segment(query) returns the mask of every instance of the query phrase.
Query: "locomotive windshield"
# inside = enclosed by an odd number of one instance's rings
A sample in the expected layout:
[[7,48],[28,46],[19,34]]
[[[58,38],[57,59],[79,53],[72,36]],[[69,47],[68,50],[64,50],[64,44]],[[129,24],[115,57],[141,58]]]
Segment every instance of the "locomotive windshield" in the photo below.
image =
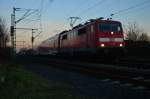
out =
[[120,23],[100,23],[99,26],[99,30],[102,32],[122,32],[122,28]]

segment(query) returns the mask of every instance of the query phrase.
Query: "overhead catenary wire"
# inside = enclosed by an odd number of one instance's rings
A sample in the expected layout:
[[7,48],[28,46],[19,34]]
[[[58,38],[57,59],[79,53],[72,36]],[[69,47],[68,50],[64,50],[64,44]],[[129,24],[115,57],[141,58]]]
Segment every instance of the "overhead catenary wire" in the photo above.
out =
[[[67,16],[74,17],[79,17],[77,16],[72,16],[72,12],[75,13],[75,11],[76,11],[82,7],[86,4],[89,3],[87,2],[91,0],[85,0],[83,1],[78,5],[74,8],[70,10],[67,14],[64,15],[64,20],[62,24],[61,24],[63,28],[65,28],[64,23],[66,23],[68,20],[69,19],[71,19]],[[80,17],[80,19],[81,19],[81,18]],[[67,21],[66,20],[67,18]]]
[[144,5],[148,3],[150,3],[150,0],[146,0],[146,1],[138,3],[134,5],[127,8],[123,9],[111,14],[111,16],[116,15],[129,11],[129,10],[137,8]]
[[[48,0],[47,3],[48,1],[47,5],[43,6],[46,7],[42,9],[45,11],[42,12],[45,13],[46,13],[49,6],[50,5],[52,4],[54,0]],[[44,4],[43,3],[43,5],[44,5]],[[44,9],[45,9],[46,10],[44,10]]]
[[73,12],[78,10],[82,7],[87,3],[88,3],[89,0],[85,0],[82,2],[74,8],[73,9],[69,11],[70,12],[66,14],[67,17],[71,15],[72,13]]
[[[102,4],[106,2],[108,0],[101,0],[95,3],[95,4],[90,7],[89,7],[86,9],[82,11],[78,14],[76,16],[81,18],[82,20],[82,15],[86,13],[97,6]],[[84,0],[84,2],[85,2],[85,1]],[[64,25],[63,26],[64,28]]]
[[[135,15],[135,13],[138,14],[140,14],[141,11],[145,11],[143,10],[149,7],[150,7],[150,3],[146,3],[148,4],[145,4],[145,6],[140,6],[140,8],[134,9],[127,12],[121,13],[121,15],[120,14],[115,16],[115,18],[120,16],[124,15],[133,14]],[[138,13],[137,12],[138,10]],[[131,14],[131,12],[132,12],[132,13]]]
[[[39,34],[36,35],[40,36],[40,35],[43,31],[42,23],[43,13],[46,13],[46,9],[49,7],[47,6],[45,6],[44,3],[45,3],[44,0],[41,0],[39,10],[40,15],[39,13],[40,28],[41,32],[40,30]],[[49,3],[47,4],[50,4],[55,0],[48,0]],[[44,10],[45,9],[45,12]],[[44,8],[44,7],[45,7],[45,8]]]
[[[33,14],[37,12],[39,10],[35,10],[31,12],[30,8],[29,11],[27,8],[27,11],[21,18],[16,21],[16,23],[21,22],[19,21],[23,20]],[[29,12],[30,12],[30,13],[29,14]]]
[[[142,11],[143,13],[144,9],[145,9],[149,7],[150,7],[150,3],[146,3],[148,4],[142,7],[143,8],[138,9],[138,13],[136,14],[140,14],[139,11]],[[137,11],[132,12],[135,13]]]
[[108,0],[100,0],[100,1],[96,3],[90,7],[89,7],[78,14],[80,16],[81,16],[86,13],[90,11],[92,9],[98,6],[99,6],[107,1]]
[[38,31],[39,31],[37,35],[39,35],[43,32],[42,21],[43,12],[44,6],[44,0],[41,0],[40,3],[40,5],[38,9],[39,9],[39,14],[37,20],[38,22],[39,20],[39,27]]
[[41,4],[39,10],[40,15],[39,13],[40,22],[40,28],[42,32],[42,14],[43,8],[44,0],[41,0]]
[[[105,3],[107,0],[101,0],[95,3],[91,6],[85,9],[76,15],[79,16],[81,18],[83,18],[83,15],[96,7],[101,5]],[[82,23],[84,23],[83,21]]]

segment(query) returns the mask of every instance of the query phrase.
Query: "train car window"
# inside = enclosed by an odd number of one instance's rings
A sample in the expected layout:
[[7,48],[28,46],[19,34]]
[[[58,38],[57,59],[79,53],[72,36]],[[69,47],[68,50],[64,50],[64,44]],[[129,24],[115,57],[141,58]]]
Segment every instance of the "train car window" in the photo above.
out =
[[81,29],[78,30],[78,35],[86,34],[86,28],[83,28]]
[[71,38],[75,37],[74,36],[74,32],[72,30],[71,34]]
[[69,34],[70,35],[69,39],[70,37],[70,40],[73,38],[71,30]]
[[73,33],[73,37],[76,37],[78,35],[78,31],[76,30],[74,30]]
[[67,38],[67,34],[66,34],[62,36],[62,40],[66,40]]
[[92,24],[91,29],[91,33],[95,32],[94,31],[94,26]]
[[74,37],[74,31],[73,31],[69,34],[71,34],[71,39],[75,38]]

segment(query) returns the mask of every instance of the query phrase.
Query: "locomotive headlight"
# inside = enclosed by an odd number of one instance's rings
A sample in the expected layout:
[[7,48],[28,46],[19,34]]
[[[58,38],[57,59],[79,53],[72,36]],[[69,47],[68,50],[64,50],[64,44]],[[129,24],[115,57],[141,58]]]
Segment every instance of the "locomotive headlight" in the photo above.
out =
[[113,33],[115,32],[111,32],[111,35],[115,34]]
[[120,47],[124,46],[122,45],[124,44],[120,44]]
[[101,47],[104,47],[106,45],[102,44],[101,43]]

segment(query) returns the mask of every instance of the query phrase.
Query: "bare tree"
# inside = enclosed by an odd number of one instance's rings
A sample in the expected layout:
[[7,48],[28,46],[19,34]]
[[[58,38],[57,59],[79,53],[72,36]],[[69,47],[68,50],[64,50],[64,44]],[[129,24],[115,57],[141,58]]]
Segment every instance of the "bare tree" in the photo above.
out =
[[146,34],[148,33],[143,33],[139,36],[138,40],[141,41],[150,41],[150,37]]
[[8,34],[8,30],[5,23],[4,18],[3,20],[1,16],[0,18],[0,48],[5,48],[6,46],[6,44],[9,40],[7,32]]
[[143,30],[145,29],[140,28],[139,25],[135,22],[131,23],[130,22],[127,26],[126,31],[126,38],[127,40],[138,41],[149,41],[149,37],[145,31]]

